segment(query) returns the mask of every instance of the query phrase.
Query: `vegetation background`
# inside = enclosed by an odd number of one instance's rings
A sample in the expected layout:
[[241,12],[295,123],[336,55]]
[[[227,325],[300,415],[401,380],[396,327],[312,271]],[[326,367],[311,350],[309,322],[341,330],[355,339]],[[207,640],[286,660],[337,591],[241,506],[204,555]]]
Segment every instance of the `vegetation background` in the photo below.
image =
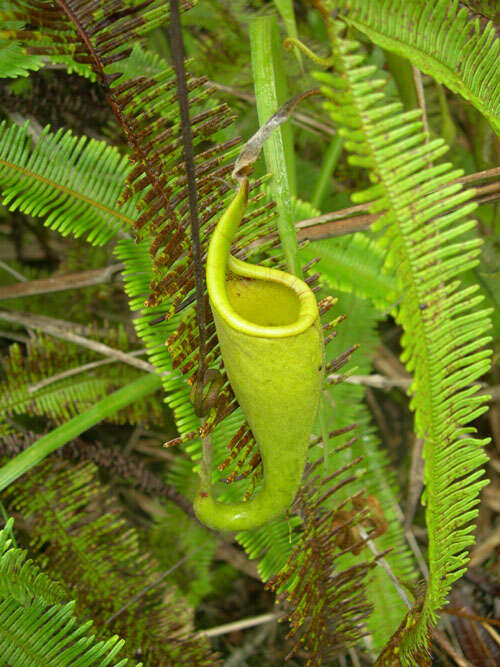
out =
[[[0,392],[0,664],[261,665],[319,665],[417,664],[494,666],[499,663],[498,574],[500,488],[499,251],[500,19],[495,1],[346,0],[318,2],[200,0],[181,4],[188,93],[177,92],[168,1],[0,0],[0,346],[2,358]],[[288,98],[321,85],[324,95],[308,98],[268,143],[253,175],[253,201],[234,250],[254,261],[301,271],[318,292],[328,342],[328,374],[304,485],[290,514],[262,528],[235,536],[208,531],[195,520],[192,510],[200,460],[199,423],[190,403],[188,381],[199,364],[190,248],[188,195],[193,192],[182,156],[179,99],[186,101],[191,118],[202,245],[232,195],[230,169],[244,141]],[[227,387],[210,422],[221,495],[230,500],[259,484],[259,457]],[[220,367],[217,344],[210,338],[208,364]]]

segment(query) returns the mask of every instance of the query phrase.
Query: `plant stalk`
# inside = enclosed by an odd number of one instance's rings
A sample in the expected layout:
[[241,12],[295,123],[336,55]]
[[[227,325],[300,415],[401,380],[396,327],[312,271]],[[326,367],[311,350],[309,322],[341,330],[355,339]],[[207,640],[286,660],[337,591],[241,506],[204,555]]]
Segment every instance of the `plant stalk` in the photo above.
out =
[[[291,124],[287,123],[277,129],[264,144],[264,153],[267,170],[272,174],[271,191],[272,197],[276,203],[278,214],[278,229],[289,272],[301,276],[300,262],[297,256],[298,245],[294,225],[292,198],[296,193],[295,160]],[[275,16],[262,16],[251,22],[250,29],[251,53],[255,92],[259,124],[262,126],[288,98],[285,74],[282,59],[282,52],[277,23]]]

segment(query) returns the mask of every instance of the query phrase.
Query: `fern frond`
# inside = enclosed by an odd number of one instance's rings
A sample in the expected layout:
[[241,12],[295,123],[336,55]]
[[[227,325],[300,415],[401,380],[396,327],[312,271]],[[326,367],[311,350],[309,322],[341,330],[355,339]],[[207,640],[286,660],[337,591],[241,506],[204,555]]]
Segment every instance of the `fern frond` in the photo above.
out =
[[[147,302],[151,305],[167,300],[169,312],[192,295],[193,284],[187,208],[184,202],[187,195],[185,176],[180,146],[176,95],[169,92],[175,85],[173,71],[152,58],[147,69],[133,79],[128,78],[137,68],[133,61],[147,56],[131,48],[139,34],[154,27],[155,22],[167,18],[158,11],[158,3],[129,4],[119,12],[115,3],[105,1],[100,8],[97,24],[95,15],[87,12],[86,3],[60,2],[69,22],[54,13],[35,10],[33,16],[28,12],[30,24],[40,28],[23,36],[42,45],[52,42],[56,45],[54,53],[73,53],[76,60],[90,62],[107,88],[108,99],[129,139],[137,164],[130,174],[130,183],[124,197],[128,204],[140,192],[144,197],[135,227],[152,238],[151,253],[155,258],[154,274],[140,296],[142,303],[153,287],[153,293]],[[196,153],[198,183],[199,203],[203,207],[202,234],[204,245],[210,231],[213,218],[224,206],[229,195],[221,178],[231,170],[230,160],[235,154],[236,138]],[[194,142],[197,147],[232,122],[227,107],[219,104],[210,110],[209,99],[212,91],[204,85],[204,79],[188,79]],[[188,378],[196,367],[196,342],[192,339],[185,345],[178,344],[174,360]],[[109,235],[90,219],[83,220],[78,232],[87,233],[91,239],[104,241]],[[189,335],[193,325],[194,309],[190,306],[186,309],[183,333]],[[258,227],[249,232],[242,230],[241,249],[259,235]],[[167,355],[154,350],[152,363],[171,365]],[[226,391],[225,402],[220,402],[217,420],[223,417],[228,399]],[[148,322],[137,322],[138,331],[143,334],[150,327]],[[71,21],[76,29],[82,44],[77,45]],[[260,218],[266,220],[267,210],[264,206]],[[60,226],[77,224],[66,219]],[[29,211],[44,214],[34,206]],[[199,428],[199,420],[193,415],[193,420]],[[255,219],[257,214],[254,210],[250,215]],[[183,380],[183,390],[187,390],[187,384]]]
[[196,552],[196,556],[185,564],[175,570],[175,581],[185,598],[192,607],[197,607],[201,601],[214,591],[214,583],[213,562],[218,540],[216,535],[211,533],[179,508],[169,502],[165,507],[165,514],[157,520],[153,526],[150,537],[151,549],[153,553],[164,568],[169,569],[173,567],[188,553]]
[[[126,292],[129,297],[131,310],[143,311],[134,321],[137,333],[141,337],[149,351],[149,359],[160,371],[169,373],[163,382],[166,393],[166,402],[173,411],[176,424],[187,452],[195,462],[201,455],[201,447],[199,439],[200,419],[195,414],[189,397],[190,391],[189,378],[196,369],[195,363],[197,351],[197,332],[195,328],[193,310],[157,322],[155,315],[164,313],[164,306],[151,306],[143,308],[144,298],[154,277],[147,241],[136,244],[125,239],[117,244],[116,255],[126,265],[123,274]],[[233,403],[228,410],[229,389],[226,387],[222,397],[224,401],[216,419],[210,426],[213,430],[214,450],[214,458],[216,465],[222,464],[226,455],[226,446],[245,423],[241,410]],[[209,359],[213,366],[220,365],[220,356],[213,340],[209,349]],[[172,337],[176,338],[177,345],[172,356],[164,341],[171,341]],[[154,326],[149,325],[152,320],[156,322]]]
[[50,132],[50,126],[45,127],[37,144],[32,148],[27,132],[27,124],[21,127],[4,122],[0,126],[0,187],[3,193],[3,204],[12,211],[19,210],[26,214],[43,218],[44,224],[64,235],[84,236],[87,241],[95,245],[103,245],[124,228],[130,228],[137,214],[132,200],[118,209],[117,201],[130,168],[128,160],[115,149],[104,142],[74,136],[70,131]]
[[[75,439],[56,451],[54,455],[76,462],[92,462],[100,469],[117,476],[124,480],[132,488],[137,489],[154,497],[173,501],[181,509],[186,516],[194,516],[191,502],[172,485],[167,483],[159,476],[152,471],[143,458],[130,453],[125,454],[123,448],[118,446],[105,446],[98,442],[87,442],[81,439]],[[31,432],[20,434],[4,432],[0,429],[0,456],[5,456],[7,460],[12,458],[33,445],[38,439],[37,435]]]
[[24,77],[29,76],[30,71],[36,71],[42,67],[42,63],[41,58],[33,55],[28,55],[19,44],[15,42],[4,44],[0,38],[0,78],[16,78],[20,76]]
[[9,537],[12,532],[13,521],[11,517],[0,532],[0,598],[11,598],[21,605],[27,606],[36,601],[45,605],[50,605],[63,601],[66,596],[66,590],[60,583],[52,581],[31,559],[26,559],[27,551],[12,546],[12,541]]
[[[364,387],[341,383],[325,389],[329,399],[320,405],[322,416],[327,422],[328,431],[344,429],[355,422],[357,438],[350,444],[349,450],[332,451],[339,441],[352,439],[353,431],[348,431],[342,440],[338,437],[328,442],[328,470],[345,465],[353,458],[363,457],[356,470],[356,479],[351,482],[345,493],[339,490],[338,498],[347,498],[349,494],[361,491],[376,498],[387,522],[387,530],[373,541],[379,553],[391,549],[385,558],[396,577],[403,583],[413,582],[415,575],[413,563],[405,541],[397,506],[397,500],[400,494],[390,463],[371,422],[369,410],[364,402]],[[350,295],[339,293],[339,309],[347,316],[329,347],[329,355],[333,358],[341,353],[352,340],[356,340],[360,346],[353,359],[359,374],[372,373],[372,361],[378,341],[376,328],[381,316],[370,302],[361,298],[355,292]],[[373,612],[365,623],[371,634],[373,650],[381,650],[398,626],[406,608],[385,571],[379,566],[372,571],[366,590],[367,598],[373,606]],[[350,557],[349,562],[355,565],[357,558]]]
[[89,614],[98,630],[111,628],[126,638],[125,652],[130,658],[141,659],[144,665],[172,664],[203,665],[214,664],[206,640],[192,635],[190,631],[190,612],[178,594],[158,580],[161,574],[158,563],[140,547],[139,534],[123,518],[117,504],[109,494],[109,489],[98,481],[95,466],[89,463],[70,466],[65,462],[53,457],[41,465],[29,479],[11,485],[3,495],[3,501],[30,522],[30,548],[44,568],[55,572],[76,598],[75,612],[81,617]]
[[0,650],[3,660],[14,667],[30,667],[35,662],[52,667],[97,665],[101,666],[113,664],[117,667],[124,667],[128,662],[126,658],[116,663],[112,662],[125,643],[115,635],[106,641],[95,642],[95,635],[86,636],[92,624],[91,620],[78,627],[74,614],[75,602],[47,607],[44,603],[36,602],[32,606],[24,607],[12,599],[0,600]]
[[[320,260],[315,266],[321,273],[321,280],[329,285],[339,299],[338,309],[347,316],[328,348],[328,360],[334,359],[355,340],[360,346],[355,361],[359,374],[369,374],[372,370],[370,362],[377,339],[375,329],[379,316],[374,308],[361,297],[366,297],[378,308],[386,309],[396,302],[398,291],[394,271],[384,271],[385,253],[375,241],[363,233],[308,244],[299,251],[302,260],[310,260],[317,255]],[[342,429],[356,423],[358,436],[347,450],[328,454],[328,471],[347,464],[350,458],[363,457],[358,467],[356,480],[349,485],[349,492],[364,490],[377,499],[388,524],[387,531],[374,541],[379,552],[392,548],[386,559],[393,572],[401,581],[408,582],[414,578],[413,564],[405,544],[399,516],[396,511],[398,492],[393,473],[371,425],[369,413],[363,402],[364,389],[345,383],[324,389],[330,398],[320,404],[320,420],[327,424],[328,431]],[[365,624],[372,635],[373,650],[380,650],[397,627],[406,608],[383,569],[376,566],[365,589],[367,597],[374,609]],[[319,214],[307,204],[296,201],[296,220],[311,217]],[[326,443],[327,451],[337,446],[338,437]],[[350,558],[353,565],[360,559]],[[351,438],[352,433],[348,431],[347,438]],[[318,438],[323,434],[316,430]]]
[[[27,414],[50,417],[57,423],[61,423],[81,413],[118,388],[139,377],[141,371],[122,363],[112,363],[97,367],[89,371],[61,378],[36,389],[36,384],[46,381],[62,372],[102,359],[99,355],[85,348],[38,333],[27,345],[25,355],[19,345],[15,344],[10,347],[5,367],[6,378],[0,385],[0,411],[12,415]],[[112,417],[114,423],[131,423],[159,421],[162,410],[161,403],[152,396],[134,403]],[[128,339],[123,329],[110,330],[102,339],[112,346],[127,351],[129,347]]]
[[357,43],[342,38],[342,23],[332,23],[331,38],[337,73],[316,75],[324,84],[324,92],[331,101],[327,106],[346,141],[351,163],[371,170],[373,187],[352,197],[357,202],[370,201],[370,213],[383,212],[376,228],[386,230],[385,239],[390,246],[389,260],[397,269],[403,301],[396,317],[405,330],[402,340],[403,359],[415,378],[411,389],[416,431],[425,441],[425,497],[429,542],[430,579],[422,612],[411,612],[401,656],[410,662],[412,652],[426,642],[427,634],[453,583],[463,573],[467,559],[466,549],[473,543],[472,531],[479,491],[484,485],[480,468],[486,458],[481,446],[488,442],[473,437],[474,429],[465,425],[487,410],[485,398],[477,395],[476,379],[488,369],[490,351],[483,349],[489,338],[486,333],[489,326],[488,311],[476,309],[482,297],[474,296],[475,287],[461,289],[457,276],[468,268],[476,265],[481,241],[471,235],[475,222],[460,221],[476,207],[469,201],[471,194],[452,182],[461,172],[452,171],[450,163],[435,163],[446,150],[443,140],[428,141],[416,111],[402,113],[400,104],[387,104],[382,88],[383,80],[372,77],[376,67],[362,65],[364,57],[357,52]]
[[[75,52],[76,38],[76,31],[63,17],[55,4],[47,2],[39,3],[34,3],[27,0],[8,0],[2,4],[0,11],[0,18],[2,29],[0,36],[5,42],[20,42],[26,52],[32,55],[66,54],[70,55]],[[45,30],[40,30],[43,25]],[[29,28],[25,29],[26,24]]]
[[[314,268],[321,273],[321,281],[325,281],[334,290],[340,290],[371,299],[377,307],[385,309],[397,300],[397,287],[394,274],[383,271],[386,253],[367,235],[360,233],[311,242],[300,248],[300,258],[305,264],[317,257],[319,260]],[[320,211],[316,209],[308,203],[295,198],[294,203],[295,222],[320,215]],[[355,334],[352,340],[358,340]]]
[[[168,10],[162,0],[131,1],[126,4],[121,12],[116,11],[112,27],[106,24],[103,17],[113,12],[106,12],[102,5],[88,12],[86,6],[79,2],[65,3],[61,12],[61,3],[44,2],[35,4],[29,0],[9,0],[0,9],[0,20],[5,28],[0,35],[6,41],[20,41],[27,53],[46,56],[60,62],[64,59],[71,60],[76,64],[89,62],[87,49],[81,40],[80,24],[71,20],[79,12],[99,30],[103,44],[101,48],[108,56],[109,63],[126,56],[132,51],[123,46],[124,41],[128,45],[164,23],[168,16]],[[19,20],[26,24],[27,28],[19,27]]]
[[277,574],[286,564],[292,552],[299,542],[301,520],[296,516],[290,515],[286,521],[282,518],[270,522],[263,527],[250,531],[241,532],[237,536],[237,540],[244,548],[250,559],[259,559],[258,570],[263,581],[267,581]]
[[[115,635],[107,641],[96,642],[93,635],[89,637],[87,633],[93,622],[89,621],[78,627],[74,613],[75,601],[61,604],[66,596],[66,589],[60,583],[52,581],[32,560],[26,560],[26,551],[12,546],[10,537],[14,520],[10,518],[0,533],[0,654],[5,664],[20,667],[36,664],[51,665],[110,665],[125,643]],[[123,658],[114,667],[123,667],[128,661]]]
[[496,133],[500,135],[500,70],[498,63],[500,56],[500,42],[492,22],[483,25],[477,17],[473,19],[466,7],[460,6],[459,0],[440,0],[430,3],[419,0],[337,0],[328,4],[337,10],[340,6],[349,10],[345,17],[348,23],[359,29],[378,45],[408,59],[421,70],[463,97],[474,105],[491,124]]
[[[305,475],[305,483],[297,495],[292,510],[300,515],[303,523],[301,535],[292,553],[277,575],[271,578],[265,586],[278,592],[278,600],[286,602],[291,629],[288,638],[297,635],[298,639],[289,656],[293,655],[300,646],[305,646],[308,651],[307,667],[322,664],[323,660],[330,659],[353,644],[358,642],[364,634],[364,623],[372,608],[366,597],[366,580],[370,569],[375,566],[375,562],[359,561],[347,568],[341,563],[346,554],[359,552],[364,546],[361,540],[355,536],[356,526],[359,519],[355,511],[348,511],[346,501],[340,503],[336,497],[336,492],[349,486],[355,477],[351,472],[357,461],[353,459],[349,464],[339,469],[318,483],[318,464],[310,466]],[[324,501],[326,497],[330,506],[334,497],[333,508],[327,510]]]

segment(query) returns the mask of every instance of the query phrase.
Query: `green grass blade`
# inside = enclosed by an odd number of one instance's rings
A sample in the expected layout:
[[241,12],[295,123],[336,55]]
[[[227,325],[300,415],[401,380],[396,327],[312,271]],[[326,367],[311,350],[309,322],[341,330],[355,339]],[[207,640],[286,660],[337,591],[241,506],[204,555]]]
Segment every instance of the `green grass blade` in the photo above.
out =
[[[250,25],[250,34],[252,65],[258,116],[260,125],[264,124],[288,98],[285,75],[281,56],[282,50],[275,16],[265,16],[256,18]],[[264,153],[267,169],[272,175],[271,194],[277,206],[278,216],[278,228],[289,271],[300,276],[300,267],[297,257],[297,241],[294,227],[292,197],[296,193],[295,164],[291,124],[287,123],[276,130],[264,145]]]
[[343,138],[337,134],[331,142],[325,154],[320,172],[314,191],[311,202],[314,207],[320,209],[323,200],[327,193],[328,188],[330,184],[332,175],[334,172],[339,160],[343,146]]

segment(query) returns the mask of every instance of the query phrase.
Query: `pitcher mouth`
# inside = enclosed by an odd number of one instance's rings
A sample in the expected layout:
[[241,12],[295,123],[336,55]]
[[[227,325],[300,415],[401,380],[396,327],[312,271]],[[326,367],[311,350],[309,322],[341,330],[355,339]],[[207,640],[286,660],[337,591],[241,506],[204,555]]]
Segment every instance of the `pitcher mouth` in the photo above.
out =
[[[231,244],[246,209],[248,198],[248,179],[244,178],[237,194],[217,224],[208,247],[206,271],[207,286],[214,314],[223,319],[233,330],[252,336],[263,338],[280,338],[296,336],[304,332],[319,319],[319,314],[315,296],[307,284],[293,274],[241,261],[231,255]],[[230,288],[231,278],[252,281],[260,285],[253,284],[252,289],[257,300],[253,305],[244,304],[240,294]],[[266,291],[264,287],[266,283],[272,287]]]
[[278,338],[295,336],[305,331],[318,319],[319,315],[315,296],[307,284],[296,276],[278,270],[251,264],[238,260],[230,255],[227,264],[228,271],[223,280],[215,280],[210,285],[210,276],[206,275],[212,301],[218,314],[235,330],[255,337]]

